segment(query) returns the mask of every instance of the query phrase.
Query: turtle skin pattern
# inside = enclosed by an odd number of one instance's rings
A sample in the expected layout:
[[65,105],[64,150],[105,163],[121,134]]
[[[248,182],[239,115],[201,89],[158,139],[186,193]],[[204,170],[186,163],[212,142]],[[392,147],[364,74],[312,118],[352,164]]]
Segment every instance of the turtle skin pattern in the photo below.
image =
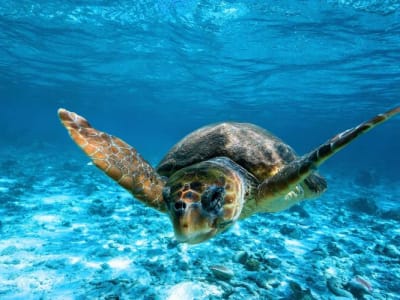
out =
[[71,137],[88,156],[92,159],[94,164],[120,185],[129,191],[139,200],[154,208],[162,211],[165,210],[165,205],[162,197],[162,193],[165,182],[163,178],[157,174],[150,164],[146,162],[136,150],[120,139],[106,133],[97,130],[92,127],[85,118],[64,109],[59,109],[58,113],[61,121],[68,131]]

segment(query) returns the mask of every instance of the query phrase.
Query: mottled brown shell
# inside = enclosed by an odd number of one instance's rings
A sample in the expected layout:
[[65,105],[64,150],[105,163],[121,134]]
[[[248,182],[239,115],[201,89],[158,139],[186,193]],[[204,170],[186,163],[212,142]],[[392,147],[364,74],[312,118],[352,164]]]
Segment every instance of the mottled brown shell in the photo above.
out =
[[158,166],[157,170],[160,175],[169,176],[181,168],[209,159],[220,156],[228,157],[247,170],[251,173],[260,181],[275,175],[281,167],[297,158],[296,154],[293,149],[278,138],[267,131],[255,125],[244,123],[225,122],[204,127],[199,129],[188,135],[175,145],[163,159]]
[[[222,123],[214,124],[203,127],[191,133],[185,137],[173,147],[161,161],[157,167],[157,171],[160,175],[169,177],[179,169],[216,157],[224,156],[229,158],[245,169],[255,177],[260,183],[276,174],[284,166],[298,158],[294,150],[280,139],[264,129],[250,123],[224,122]],[[313,172],[303,181],[303,186],[308,197],[312,197],[325,190],[327,185],[325,180],[317,173]]]

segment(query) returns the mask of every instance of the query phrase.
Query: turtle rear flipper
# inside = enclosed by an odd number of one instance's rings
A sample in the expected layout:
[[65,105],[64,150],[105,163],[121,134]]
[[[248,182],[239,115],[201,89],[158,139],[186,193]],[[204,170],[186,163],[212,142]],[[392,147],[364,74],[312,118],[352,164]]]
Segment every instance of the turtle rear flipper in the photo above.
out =
[[[267,179],[259,185],[256,197],[257,205],[261,211],[275,212],[285,209],[305,198],[310,196],[309,190],[302,187],[310,187],[310,175],[313,176],[313,172],[324,162],[334,154],[346,146],[355,139],[383,122],[400,113],[400,107],[396,107],[365,122],[355,127],[338,134],[311,152],[292,162],[286,165],[275,175]],[[326,188],[317,190],[317,194],[322,193]]]
[[162,193],[165,183],[162,177],[158,175],[154,169],[139,155],[135,149],[120,139],[95,129],[82,117],[74,113],[63,109],[59,109],[58,114],[62,123],[68,131],[71,137],[75,142],[92,160],[94,164],[120,185],[129,191],[139,200],[145,204],[161,211],[165,211],[165,205],[163,199]]

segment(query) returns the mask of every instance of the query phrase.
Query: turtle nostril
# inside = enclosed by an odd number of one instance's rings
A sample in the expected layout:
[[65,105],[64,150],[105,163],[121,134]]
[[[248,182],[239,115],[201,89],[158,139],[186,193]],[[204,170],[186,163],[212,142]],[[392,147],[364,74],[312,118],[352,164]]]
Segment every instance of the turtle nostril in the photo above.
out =
[[186,208],[186,203],[182,201],[177,201],[174,206],[175,211],[178,212],[183,212]]

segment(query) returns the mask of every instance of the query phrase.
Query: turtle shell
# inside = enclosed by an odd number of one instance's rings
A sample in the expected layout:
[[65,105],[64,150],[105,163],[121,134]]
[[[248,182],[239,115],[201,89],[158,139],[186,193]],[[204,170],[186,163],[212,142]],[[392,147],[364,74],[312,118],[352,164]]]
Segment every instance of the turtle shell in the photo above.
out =
[[216,157],[224,156],[229,158],[244,168],[253,175],[260,181],[270,177],[277,173],[282,166],[296,159],[297,156],[294,150],[280,139],[269,132],[255,125],[246,123],[224,122],[203,127],[191,133],[185,137],[172,148],[161,161],[157,168],[158,174],[169,177],[178,170],[196,163]]

